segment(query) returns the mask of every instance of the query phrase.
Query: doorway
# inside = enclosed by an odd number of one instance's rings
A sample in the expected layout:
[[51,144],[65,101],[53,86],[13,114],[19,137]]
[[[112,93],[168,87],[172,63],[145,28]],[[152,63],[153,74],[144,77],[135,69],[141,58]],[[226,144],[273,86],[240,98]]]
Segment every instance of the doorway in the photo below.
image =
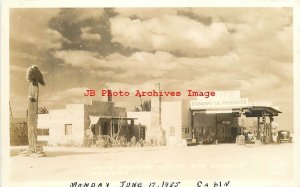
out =
[[238,135],[238,127],[232,127],[231,130],[231,140],[234,141],[235,141],[235,140]]
[[108,122],[102,122],[100,127],[101,129],[101,135],[108,135]]

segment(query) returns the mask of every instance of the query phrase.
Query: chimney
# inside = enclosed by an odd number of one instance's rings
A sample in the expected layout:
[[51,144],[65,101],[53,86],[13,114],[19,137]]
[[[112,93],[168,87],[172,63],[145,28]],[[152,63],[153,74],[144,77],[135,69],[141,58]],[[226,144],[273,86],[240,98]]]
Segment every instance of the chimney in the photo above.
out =
[[[112,95],[110,94],[108,94],[107,99],[108,102],[112,102]],[[111,90],[108,90],[109,93],[111,93]]]

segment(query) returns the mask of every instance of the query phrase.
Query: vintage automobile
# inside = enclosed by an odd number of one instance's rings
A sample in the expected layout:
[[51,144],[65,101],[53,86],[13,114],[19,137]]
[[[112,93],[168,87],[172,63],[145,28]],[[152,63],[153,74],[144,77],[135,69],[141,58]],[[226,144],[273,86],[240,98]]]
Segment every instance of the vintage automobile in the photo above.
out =
[[292,138],[290,132],[290,131],[285,130],[281,130],[279,131],[278,132],[277,139],[277,143],[287,142],[291,143],[292,142]]

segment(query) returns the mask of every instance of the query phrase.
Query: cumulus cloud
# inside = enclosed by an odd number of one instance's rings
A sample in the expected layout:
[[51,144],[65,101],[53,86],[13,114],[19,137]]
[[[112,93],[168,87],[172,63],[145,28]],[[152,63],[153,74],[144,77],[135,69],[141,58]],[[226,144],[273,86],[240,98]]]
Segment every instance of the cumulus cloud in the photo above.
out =
[[[216,86],[220,89],[239,87],[245,82],[248,83],[243,85],[253,85],[250,80],[264,79],[266,83],[270,80],[277,79],[275,83],[279,85],[282,83],[278,79],[288,81],[292,78],[291,75],[292,69],[288,66],[282,64],[276,61],[266,61],[268,59],[249,56],[242,57],[235,53],[229,53],[223,56],[214,56],[193,58],[189,57],[178,57],[166,52],[158,51],[154,53],[146,52],[136,52],[129,56],[124,56],[116,53],[103,57],[87,51],[69,51],[60,51],[55,53],[55,57],[62,59],[64,63],[72,65],[72,66],[85,69],[103,78],[107,78],[112,82],[117,82],[130,83],[134,84],[149,81],[162,80],[169,83],[172,81],[171,85],[175,85],[174,80],[178,83],[176,86],[181,87],[183,82],[191,82],[211,89]],[[272,87],[275,84],[268,84]],[[225,82],[219,80],[229,80]]]
[[66,104],[89,104],[90,100],[90,98],[88,97],[84,97],[83,94],[84,94],[86,89],[89,89],[86,87],[75,87],[71,88],[63,90],[50,93],[46,93],[40,96],[40,104],[46,106],[50,109],[54,109],[61,108],[65,107]]
[[[271,8],[265,9],[259,8],[254,11],[251,9],[245,9],[238,17],[233,15],[229,14],[227,18],[224,18],[224,21],[228,22],[229,27],[236,31],[232,36],[234,42],[236,47],[236,51],[242,56],[250,55],[268,59],[269,60],[273,60],[291,63],[292,61],[292,40],[293,36],[292,29],[292,13],[291,9],[279,8]],[[235,20],[233,21],[234,16]]]
[[81,28],[81,33],[82,31],[81,37],[82,39],[87,40],[99,40],[101,39],[101,35],[96,33],[90,33],[91,29],[90,27],[84,27],[86,28]]
[[147,19],[155,17],[160,17],[166,15],[166,14],[171,15],[176,15],[177,13],[177,9],[175,8],[116,8],[115,10],[120,16],[125,17],[129,17],[134,18],[136,17],[142,19]]
[[[271,87],[280,86],[281,82],[277,80],[290,80],[289,74],[291,70],[284,66],[272,66],[275,68],[267,68],[263,61],[257,61],[261,67],[254,63],[251,64],[251,59],[240,58],[236,53],[232,53],[222,56],[211,56],[203,58],[178,57],[166,52],[158,52],[154,53],[144,52],[135,52],[129,57],[118,54],[114,54],[104,57],[99,56],[95,53],[84,51],[61,51],[56,53],[56,57],[60,58],[66,63],[79,68],[83,68],[102,79],[111,83],[117,83],[139,85],[145,82],[161,82],[166,88],[173,89],[179,89],[184,90],[188,88],[192,88],[197,89],[201,88],[210,89],[244,89],[245,85],[250,90],[254,80],[260,90],[265,85],[259,86],[258,79],[264,79],[269,88]],[[278,68],[288,73],[281,73]],[[220,80],[227,80],[225,82]]]
[[171,15],[166,15],[159,18],[154,18],[145,20],[135,19],[131,19],[124,17],[115,17],[110,19],[111,23],[111,29],[113,37],[113,41],[119,42],[125,46],[147,51],[153,51],[160,50],[158,51],[178,52],[186,56],[197,56],[218,55],[222,55],[228,52],[232,44],[230,36],[225,25],[219,22],[215,22],[208,26],[196,21],[183,16]]
[[55,54],[56,57],[62,59],[63,59],[66,64],[70,64],[76,67],[78,67],[86,69],[91,69],[96,68],[102,65],[106,65],[106,62],[103,60],[99,58],[97,58],[97,53],[89,52],[90,51],[77,50],[71,51],[73,50],[68,50],[66,51],[57,51]]
[[[41,90],[41,103],[45,102],[54,107],[61,103],[69,103],[84,102],[81,92],[83,87],[96,88],[104,88],[128,90],[152,88],[152,83],[160,82],[162,88],[166,90],[175,90],[186,91],[186,89],[217,90],[224,90],[229,89],[240,90],[243,96],[256,100],[269,100],[268,96],[272,98],[273,103],[277,104],[285,111],[284,118],[291,121],[292,115],[287,113],[292,112],[293,80],[293,12],[291,8],[119,8],[115,9],[59,9],[47,10],[43,9],[27,10],[20,9],[11,11],[11,49],[10,53],[11,65],[11,91],[18,94],[27,95],[27,88],[22,69],[29,66],[33,63],[37,64],[51,76],[44,76],[47,80],[47,86]],[[127,104],[139,100],[116,97],[116,101]]]
[[61,18],[63,20],[68,20],[69,23],[72,24],[79,22],[85,21],[89,19],[91,20],[93,19],[97,19],[103,15],[104,13],[104,9],[102,8],[62,8],[64,9],[60,9],[58,14],[57,16]]
[[20,66],[15,65],[11,65],[10,68],[11,71],[21,72],[22,73],[26,72],[26,69],[25,68],[21,68]]
[[73,66],[82,68],[90,70],[98,70],[100,76],[107,75],[109,74],[119,80],[125,80],[123,81],[131,80],[130,77],[134,78],[138,75],[142,76],[144,79],[148,77],[157,77],[162,76],[168,71],[174,70],[179,64],[174,63],[175,57],[169,53],[163,52],[150,53],[144,52],[134,52],[131,56],[127,57],[116,53],[114,53],[105,57],[98,56],[96,53],[92,53],[87,51],[72,51],[60,51],[55,53],[55,57],[62,59],[66,64],[70,64]]
[[11,16],[10,25],[11,30],[10,35],[11,39],[16,41],[30,44],[34,45],[40,49],[56,49],[61,47],[61,43],[67,41],[60,33],[54,30],[48,28],[47,22],[54,16],[58,13],[58,9],[48,10],[39,9],[33,12],[32,9],[24,9],[20,10],[12,9],[10,13]]
[[49,28],[44,31],[45,32],[45,36],[43,36],[47,38],[50,40],[45,40],[44,46],[49,48],[60,49],[62,47],[62,43],[64,42],[67,43],[71,42],[69,40],[65,38],[58,32]]
[[104,14],[104,9],[100,8],[86,8],[82,9],[72,9],[77,11],[74,12],[74,13],[78,18],[80,20],[93,19],[98,18]]
[[124,90],[130,92],[132,94],[133,94],[137,91],[135,90],[148,91],[154,90],[152,89],[158,90],[158,82],[145,82],[138,84],[121,83],[117,82],[109,82],[105,84],[105,88],[108,89],[115,91],[122,90]]

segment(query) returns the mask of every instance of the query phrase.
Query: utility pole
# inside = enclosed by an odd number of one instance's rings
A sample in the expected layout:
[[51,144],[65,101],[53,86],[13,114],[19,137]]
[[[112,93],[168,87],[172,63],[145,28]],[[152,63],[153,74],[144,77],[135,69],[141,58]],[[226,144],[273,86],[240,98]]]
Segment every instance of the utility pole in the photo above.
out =
[[145,111],[143,109],[143,104],[141,95],[139,95],[140,101],[141,105],[140,103],[141,109],[141,111]]
[[[159,96],[159,125],[161,128],[161,96]],[[159,93],[161,91],[160,88],[160,83],[158,83],[159,89]]]

